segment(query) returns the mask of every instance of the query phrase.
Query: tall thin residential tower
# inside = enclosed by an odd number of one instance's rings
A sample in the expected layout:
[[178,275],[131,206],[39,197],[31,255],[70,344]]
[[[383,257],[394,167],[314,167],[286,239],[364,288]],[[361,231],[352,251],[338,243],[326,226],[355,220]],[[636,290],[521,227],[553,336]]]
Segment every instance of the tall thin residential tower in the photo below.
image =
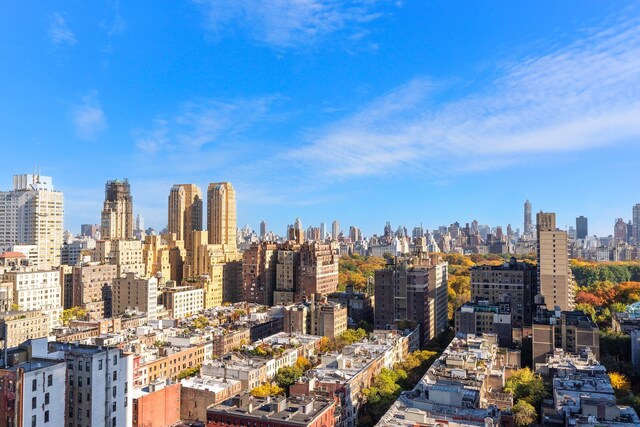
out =
[[563,310],[574,310],[574,286],[570,275],[568,255],[568,236],[566,231],[556,229],[556,218],[555,213],[549,213],[539,212],[537,216],[537,243],[538,271],[538,281],[540,294],[544,296],[547,307],[551,309],[558,306]]
[[236,201],[235,191],[231,183],[227,182],[209,184],[207,194],[207,218],[208,240],[209,244],[220,244],[225,245],[225,252],[235,252],[237,248],[236,236],[237,232]]
[[532,217],[532,206],[529,200],[526,200],[524,206],[524,230],[525,234],[532,234],[533,232]]
[[123,181],[117,179],[112,181],[107,181],[105,188],[105,199],[101,216],[101,238],[105,240],[132,240],[134,227],[133,216],[133,200],[130,189],[130,186],[127,179]]

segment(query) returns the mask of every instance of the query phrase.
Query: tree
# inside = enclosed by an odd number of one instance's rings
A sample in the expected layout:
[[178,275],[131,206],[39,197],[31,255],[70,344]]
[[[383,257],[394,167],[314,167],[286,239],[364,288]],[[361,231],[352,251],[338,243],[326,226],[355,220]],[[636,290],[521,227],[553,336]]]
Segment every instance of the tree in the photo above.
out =
[[609,375],[610,381],[615,393],[618,398],[624,397],[624,396],[628,395],[631,389],[631,385],[630,382],[626,376],[620,373],[616,372],[610,372]]
[[73,320],[82,320],[86,319],[87,315],[87,311],[80,307],[71,307],[73,308],[63,310],[61,320],[62,324],[66,326]]
[[537,416],[536,409],[531,404],[524,400],[520,400],[514,405],[513,410],[514,415],[515,425],[519,427],[523,427],[528,426],[536,422]]
[[179,380],[197,375],[200,371],[201,367],[201,365],[197,365],[197,366],[189,368],[186,369],[178,373],[177,379]]
[[504,391],[508,393],[512,393],[515,401],[524,400],[535,407],[539,406],[543,398],[548,394],[543,381],[542,378],[536,375],[528,368],[524,368],[516,371],[511,377],[506,380]]
[[209,319],[204,316],[201,315],[193,321],[194,327],[197,329],[203,329],[209,326]]
[[288,390],[290,386],[296,382],[302,375],[303,373],[301,369],[295,366],[291,367],[284,367],[278,370],[274,379],[278,386],[285,390]]
[[295,366],[300,369],[303,373],[309,370],[313,367],[312,363],[306,358],[301,356],[299,356],[296,361],[296,362]]
[[255,397],[262,397],[282,395],[284,394],[284,390],[275,383],[264,383],[258,386],[257,386],[250,391],[251,395]]

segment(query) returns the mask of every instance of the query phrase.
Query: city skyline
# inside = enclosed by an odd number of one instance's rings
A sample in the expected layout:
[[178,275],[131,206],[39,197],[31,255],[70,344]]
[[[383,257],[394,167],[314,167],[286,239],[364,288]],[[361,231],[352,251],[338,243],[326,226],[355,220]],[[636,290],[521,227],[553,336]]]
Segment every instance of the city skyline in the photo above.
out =
[[[367,234],[380,233],[384,222],[431,228],[458,221],[522,228],[522,202],[531,200],[534,211],[556,211],[560,229],[573,225],[577,216],[589,217],[589,234],[612,235],[616,218],[631,219],[631,209],[640,199],[618,183],[633,181],[640,129],[637,124],[640,50],[639,10],[635,3],[562,2],[549,17],[542,5],[453,5],[440,3],[366,1],[358,8],[314,0],[289,9],[290,22],[277,20],[256,2],[227,3],[224,15],[210,2],[199,0],[160,8],[112,3],[99,10],[83,4],[43,5],[6,5],[0,23],[8,36],[0,44],[8,66],[0,72],[0,88],[12,102],[0,106],[0,139],[9,146],[29,146],[31,155],[13,158],[12,170],[0,177],[0,188],[10,190],[12,174],[29,173],[37,164],[65,195],[65,228],[78,232],[81,223],[99,223],[105,181],[121,177],[130,179],[135,215],[141,214],[148,225],[159,229],[166,226],[168,193],[175,183],[192,182],[204,190],[209,182],[232,182],[237,192],[237,224],[258,229],[262,219],[279,235],[298,216],[305,227],[338,220],[344,233],[353,224]],[[409,198],[413,209],[397,209]]]

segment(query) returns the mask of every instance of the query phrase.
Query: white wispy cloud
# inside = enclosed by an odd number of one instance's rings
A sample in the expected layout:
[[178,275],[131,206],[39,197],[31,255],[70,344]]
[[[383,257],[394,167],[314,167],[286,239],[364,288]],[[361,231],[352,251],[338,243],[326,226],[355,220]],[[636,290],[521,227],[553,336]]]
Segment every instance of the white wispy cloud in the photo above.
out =
[[394,90],[370,104],[353,116],[325,128],[311,137],[305,146],[287,153],[285,157],[301,161],[325,175],[338,176],[373,175],[388,173],[406,166],[438,175],[498,167],[504,161],[510,164],[537,154],[578,150],[618,143],[640,137],[640,21],[620,19],[611,25],[585,32],[581,38],[570,44],[504,64],[497,68],[495,78],[470,94],[454,98],[450,95],[459,83],[438,83],[425,78],[418,78]]
[[74,130],[77,136],[84,140],[95,140],[108,127],[106,116],[97,98],[97,92],[92,91],[82,99],[81,103],[74,105],[70,108],[69,112]]
[[359,39],[367,33],[361,29],[363,25],[379,18],[383,14],[377,9],[378,4],[389,2],[385,0],[354,0],[350,1],[334,0],[194,0],[204,10],[207,27],[217,33],[228,28],[230,24],[236,25],[249,32],[253,38],[261,42],[280,47],[291,47],[310,44],[331,34],[346,32],[346,38]]
[[136,129],[133,134],[137,148],[144,151],[153,153],[159,151],[192,150],[197,151],[211,143],[226,144],[245,131],[266,120],[272,112],[273,105],[279,102],[280,96],[267,96],[250,99],[245,99],[230,101],[209,100],[188,102],[183,105],[178,113],[169,118],[157,118],[152,129]]
[[77,41],[73,32],[69,27],[65,18],[60,13],[56,12],[49,16],[49,23],[48,32],[50,40],[54,45],[61,46],[70,46],[75,45]]

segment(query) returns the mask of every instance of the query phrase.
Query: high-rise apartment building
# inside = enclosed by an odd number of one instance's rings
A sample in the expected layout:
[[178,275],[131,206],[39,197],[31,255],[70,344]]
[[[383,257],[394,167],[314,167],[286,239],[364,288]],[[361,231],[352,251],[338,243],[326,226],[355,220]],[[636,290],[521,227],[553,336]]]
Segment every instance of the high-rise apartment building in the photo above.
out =
[[375,271],[374,279],[375,289],[375,304],[374,325],[375,329],[386,329],[399,326],[406,322],[420,325],[421,339],[423,344],[434,338],[440,331],[446,327],[447,321],[448,264],[434,255],[429,258],[417,258],[391,259],[385,269]]
[[614,227],[614,232],[613,234],[615,243],[626,242],[628,241],[627,230],[628,230],[627,223],[621,218],[617,218]]
[[532,213],[532,206],[529,200],[526,200],[524,206],[524,233],[527,234],[533,234]]
[[640,244],[640,203],[633,206],[632,211],[632,243],[636,244],[636,245]]
[[117,179],[112,181],[107,181],[105,188],[105,198],[101,218],[101,239],[106,240],[129,240],[133,239],[134,224],[133,219],[133,200],[130,189],[130,184],[126,178],[123,182]]
[[236,197],[234,189],[230,182],[209,183],[207,194],[207,218],[208,240],[208,244],[219,244],[225,246],[225,252],[236,252],[237,244],[236,238],[237,230],[236,203]]
[[360,228],[354,226],[350,226],[349,235],[351,241],[354,242],[358,242],[362,240],[362,234]]
[[338,221],[336,220],[334,220],[332,224],[332,236],[331,234],[332,240],[337,241],[339,237],[340,231],[340,225]]
[[514,329],[532,325],[533,298],[537,290],[537,269],[535,265],[518,261],[512,257],[509,262],[504,264],[495,266],[489,265],[478,265],[470,269],[471,295],[471,300],[487,300],[491,306],[497,306],[504,302],[507,297]]
[[296,300],[299,301],[328,294],[336,291],[338,284],[338,252],[331,245],[318,242],[307,242],[300,246],[300,252],[299,287],[296,291],[297,295]]
[[123,314],[128,310],[135,310],[147,313],[147,319],[152,320],[157,319],[158,289],[158,282],[155,277],[149,278],[139,278],[133,273],[127,273],[124,277],[120,277],[113,280],[112,286],[113,290],[113,298],[112,306],[113,316],[118,316]]
[[588,235],[588,220],[585,216],[581,216],[576,218],[576,238],[579,239],[585,239]]
[[91,320],[100,319],[112,316],[112,282],[117,276],[117,265],[85,265],[73,267],[72,283],[72,306],[80,307],[86,310],[88,315]]
[[176,184],[171,188],[168,200],[168,233],[176,233],[176,240],[180,240],[184,241],[184,246],[189,252],[192,247],[193,231],[197,231],[202,230],[203,212],[203,208],[202,193],[199,187],[193,184]]
[[43,269],[47,269],[59,266],[63,241],[64,202],[63,193],[54,190],[51,177],[36,175],[25,174],[13,176],[13,191],[0,191],[0,246],[32,245],[34,250],[34,257],[33,262],[36,267]]
[[552,308],[558,306],[562,310],[573,310],[575,290],[569,267],[568,250],[568,239],[567,232],[556,229],[556,218],[555,213],[538,212],[537,217],[537,242],[538,276],[539,293],[544,297],[547,306]]
[[275,283],[277,251],[278,246],[274,243],[264,242],[253,245],[243,253],[242,268],[243,300],[247,302],[268,305],[273,305],[273,296]]

